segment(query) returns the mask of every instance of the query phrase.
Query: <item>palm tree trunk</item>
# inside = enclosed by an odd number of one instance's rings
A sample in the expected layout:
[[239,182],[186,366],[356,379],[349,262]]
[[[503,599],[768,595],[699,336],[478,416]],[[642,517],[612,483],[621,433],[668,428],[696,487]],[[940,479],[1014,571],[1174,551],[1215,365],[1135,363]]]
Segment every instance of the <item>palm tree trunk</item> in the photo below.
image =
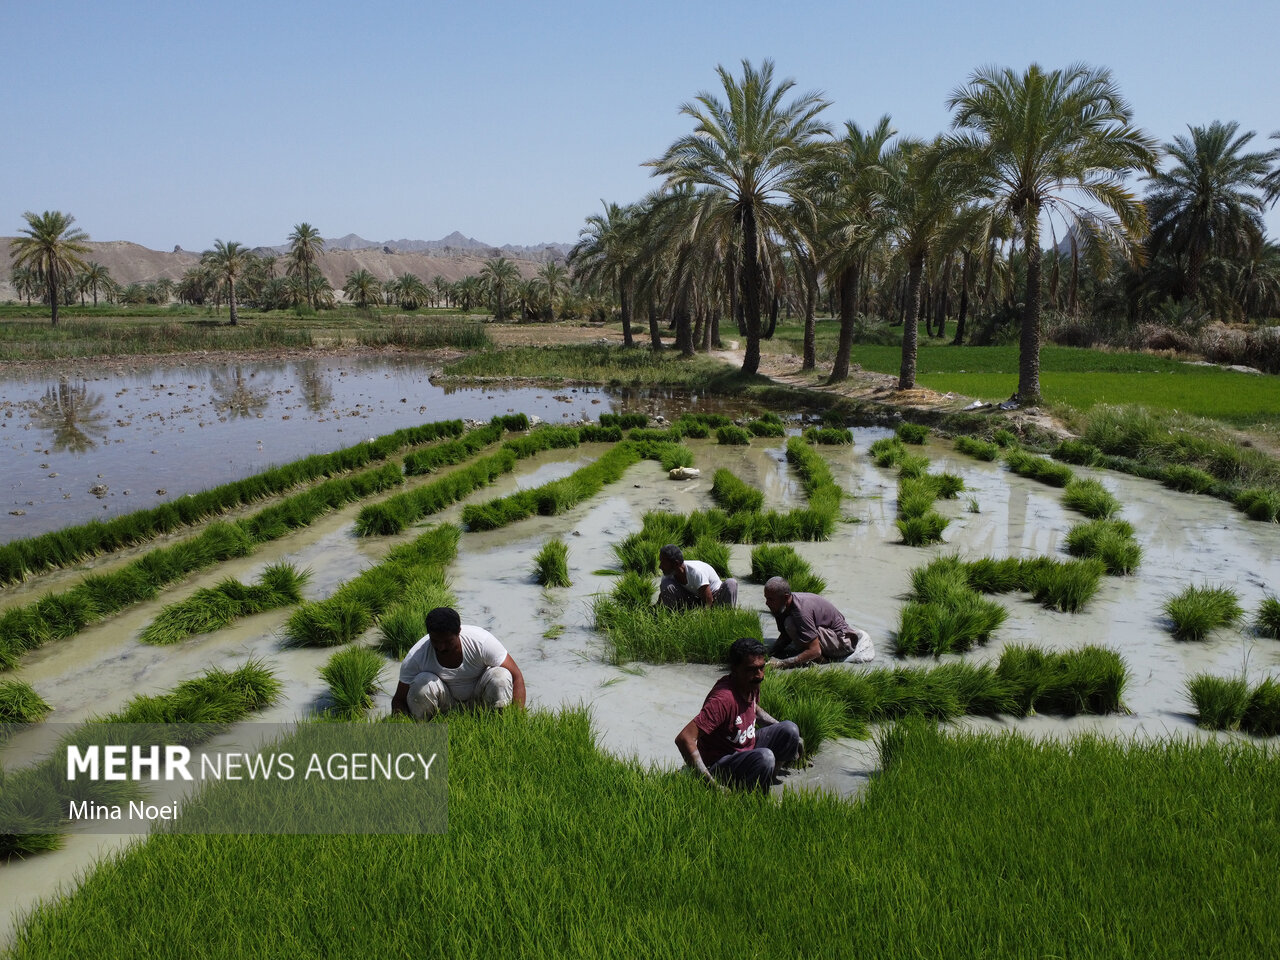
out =
[[229,278],[228,284],[229,324],[233,326],[237,325],[238,318],[237,307],[235,296],[235,291],[234,280]]
[[741,215],[743,235],[743,293],[747,343],[741,373],[754,375],[758,370],[760,361],[762,272],[759,258],[757,226],[753,207],[743,207]]
[[918,324],[915,319],[919,309],[924,257],[923,252],[913,256],[910,262],[907,286],[907,307],[904,325],[901,365],[898,390],[909,390],[914,388],[917,362],[918,340]]
[[654,301],[650,299],[648,305],[648,318],[652,350],[657,351],[662,349],[662,344],[659,326],[658,313],[656,305]]
[[57,326],[58,322],[58,293],[57,272],[55,266],[51,265],[47,272],[48,291],[51,308],[51,326]]
[[841,322],[837,351],[828,383],[840,382],[848,378],[851,347],[856,315],[855,306],[857,291],[858,270],[856,264],[847,267],[841,271],[836,279],[836,290]]
[[1019,401],[1023,406],[1038,403],[1040,398],[1039,368],[1041,295],[1041,255],[1039,236],[1038,206],[1029,203],[1023,213],[1025,225],[1025,255],[1027,268],[1026,301],[1020,339],[1020,352],[1018,393]]
[[961,289],[956,332],[951,345],[959,346],[963,344],[965,332],[965,327],[969,303],[969,289],[972,279],[972,262],[971,251],[966,249],[963,257],[961,275]]
[[618,287],[624,347],[630,348],[634,346],[634,341],[631,326],[631,302],[628,287],[625,281],[619,281]]
[[818,292],[817,272],[811,260],[806,269],[805,312],[805,322],[803,346],[803,357],[802,370],[813,370],[816,366],[816,304]]

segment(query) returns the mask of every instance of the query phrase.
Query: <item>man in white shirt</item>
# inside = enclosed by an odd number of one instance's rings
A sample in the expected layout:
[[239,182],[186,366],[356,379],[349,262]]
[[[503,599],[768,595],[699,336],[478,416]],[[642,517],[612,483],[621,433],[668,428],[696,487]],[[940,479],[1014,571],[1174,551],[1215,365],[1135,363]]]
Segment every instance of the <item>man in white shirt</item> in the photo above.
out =
[[674,609],[683,609],[695,607],[736,606],[737,592],[737,581],[733,578],[726,578],[722,581],[712,566],[704,562],[685,559],[680,548],[672,543],[662,547],[659,554],[659,566],[664,575],[660,585],[658,604]]
[[409,713],[417,719],[427,719],[458,706],[485,706],[499,710],[513,703],[525,706],[525,685],[522,673],[503,645],[488,631],[474,625],[463,625],[457,612],[449,607],[432,609],[426,618],[427,634],[415,644],[402,663],[397,690],[392,700],[392,713]]

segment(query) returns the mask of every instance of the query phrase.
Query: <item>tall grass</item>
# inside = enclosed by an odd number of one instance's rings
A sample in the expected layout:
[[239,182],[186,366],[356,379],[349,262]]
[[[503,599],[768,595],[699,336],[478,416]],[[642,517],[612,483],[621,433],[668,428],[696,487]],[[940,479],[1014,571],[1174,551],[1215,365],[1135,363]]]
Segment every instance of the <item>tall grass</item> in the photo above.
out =
[[461,530],[455,525],[443,524],[426,531],[415,540],[392,549],[380,564],[367,570],[340,586],[334,594],[324,600],[303,604],[290,617],[285,626],[285,643],[290,646],[337,646],[351,641],[375,624],[401,597],[419,585],[443,585],[444,570],[455,558]]
[[48,703],[28,684],[22,681],[10,680],[0,680],[0,742],[4,737],[4,725],[36,723],[42,721],[52,710]]
[[534,558],[535,578],[540,585],[555,587],[568,587],[572,585],[568,567],[568,547],[562,538],[556,536],[546,542]]
[[428,350],[449,347],[466,350],[478,350],[492,347],[492,342],[483,324],[477,322],[454,319],[434,318],[425,322],[395,322],[388,326],[356,331],[356,341],[363,346],[377,347],[392,346],[415,350]]
[[[560,714],[514,711],[449,717],[450,770],[449,831],[444,835],[296,837],[156,835],[102,861],[72,892],[41,904],[17,930],[13,960],[82,958],[88,943],[99,956],[175,955],[193,943],[208,957],[239,957],[285,943],[295,955],[367,956],[371,929],[386,954],[462,958],[521,955],[555,957],[792,957],[909,955],[1018,957],[1264,957],[1272,954],[1278,926],[1268,884],[1280,857],[1267,840],[1280,784],[1276,763],[1251,744],[1121,741],[1084,737],[1061,743],[1013,736],[945,735],[928,725],[900,724],[882,740],[883,768],[856,802],[817,792],[788,791],[780,799],[718,795],[690,776],[655,773],[598,751],[586,709]],[[892,904],[892,909],[834,909],[830,897],[797,896],[785,911],[760,910],[750,922],[722,922],[746,875],[759,890],[785,889],[801,878],[815,890],[837,891],[842,904]],[[199,910],[174,910],[173,890],[199,895]],[[299,878],[306,878],[307,906],[299,906]],[[433,910],[422,912],[423,890],[432,890]],[[735,837],[731,849],[707,838]]]
[[813,572],[809,563],[798,555],[794,548],[788,545],[772,545],[764,544],[753,548],[751,555],[751,570],[749,580],[761,584],[776,576],[786,579],[794,592],[822,593],[828,584],[825,578]]
[[335,653],[321,670],[321,676],[328,686],[331,705],[328,712],[336,719],[353,720],[363,718],[373,703],[373,695],[378,688],[380,674],[387,661],[375,651],[366,647],[353,646]]
[[266,566],[255,584],[247,585],[232,578],[226,578],[213,588],[202,588],[185,600],[165,606],[157,616],[139,635],[140,642],[161,645],[174,644],[196,634],[218,630],[243,617],[301,602],[303,586],[309,581],[310,571],[300,571],[285,562]]
[[1200,586],[1190,586],[1165,600],[1163,610],[1172,622],[1174,639],[1185,641],[1199,641],[1204,639],[1210,631],[1238,623],[1244,614],[1237,594],[1230,588],[1206,585]]
[[713,393],[719,386],[731,391],[744,385],[749,381],[710,357],[682,358],[665,351],[633,350],[601,345],[569,345],[549,347],[517,347],[474,352],[444,367],[444,380],[463,381],[518,378],[541,381],[607,384],[656,384],[687,387]]

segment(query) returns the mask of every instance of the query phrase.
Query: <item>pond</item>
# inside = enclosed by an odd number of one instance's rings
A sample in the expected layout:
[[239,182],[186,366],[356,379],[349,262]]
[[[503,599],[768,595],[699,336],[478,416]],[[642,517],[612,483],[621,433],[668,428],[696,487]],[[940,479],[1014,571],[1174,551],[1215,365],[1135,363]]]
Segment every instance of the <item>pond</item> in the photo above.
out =
[[618,408],[659,412],[726,409],[724,402],[679,392],[581,387],[456,388],[431,384],[433,369],[411,359],[332,358],[232,363],[178,361],[128,364],[97,374],[6,373],[0,381],[0,543],[63,527],[127,513],[243,477],[311,454],[329,452],[424,422],[462,418],[488,420],[492,415],[520,411],[553,423],[572,422]]

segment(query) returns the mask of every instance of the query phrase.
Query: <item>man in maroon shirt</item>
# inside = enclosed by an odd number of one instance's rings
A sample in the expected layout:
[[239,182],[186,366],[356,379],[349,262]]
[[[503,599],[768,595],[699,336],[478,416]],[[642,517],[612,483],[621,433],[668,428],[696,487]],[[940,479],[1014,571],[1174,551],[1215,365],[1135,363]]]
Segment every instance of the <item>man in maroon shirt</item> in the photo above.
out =
[[711,784],[765,790],[774,782],[776,771],[796,757],[804,745],[794,722],[776,720],[758,705],[759,690],[763,679],[766,650],[761,642],[751,638],[740,638],[729,649],[729,674],[717,681],[706,698],[701,711],[677,736],[675,742],[685,761]]

